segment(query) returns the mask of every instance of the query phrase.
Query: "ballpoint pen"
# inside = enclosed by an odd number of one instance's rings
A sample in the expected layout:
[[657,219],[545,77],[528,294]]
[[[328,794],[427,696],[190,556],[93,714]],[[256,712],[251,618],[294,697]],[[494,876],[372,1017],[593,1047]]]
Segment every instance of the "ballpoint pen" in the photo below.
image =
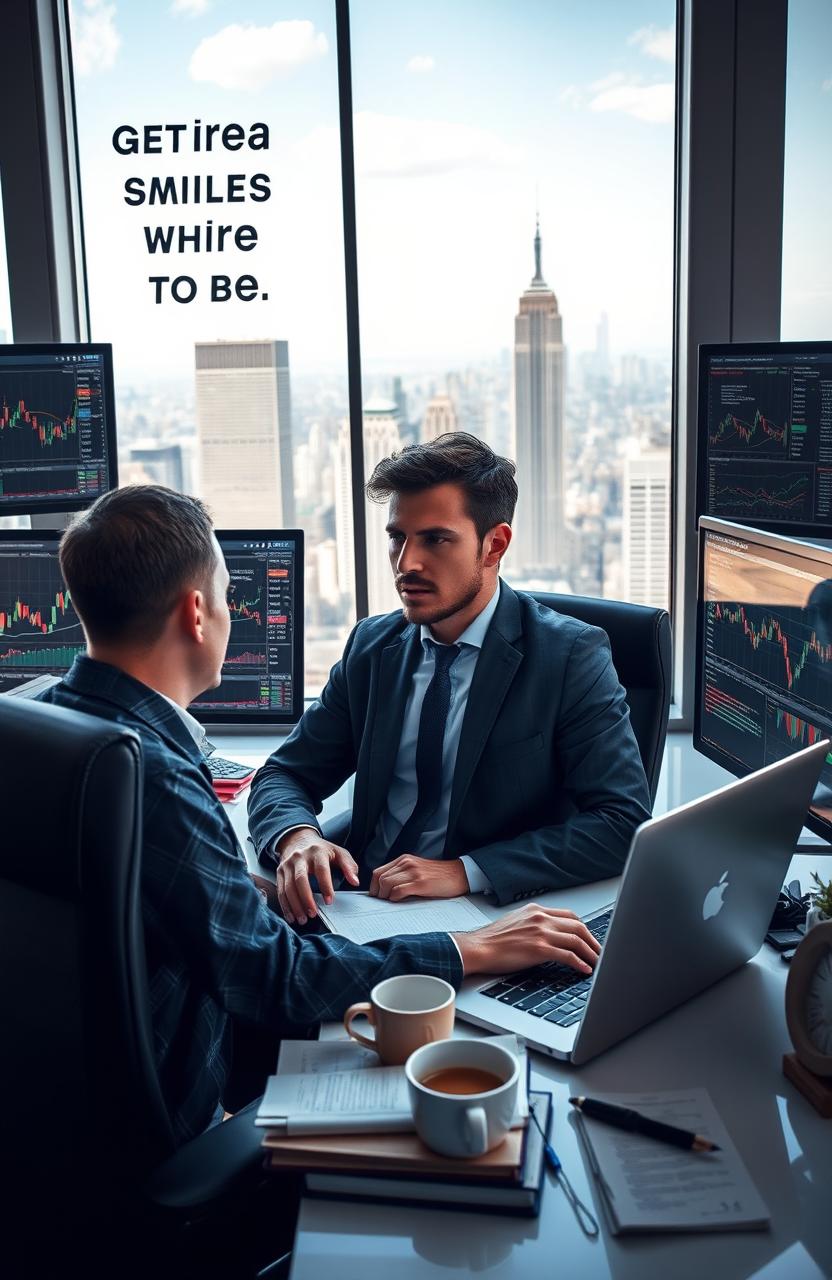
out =
[[569,1097],[569,1102],[585,1115],[624,1130],[641,1134],[677,1147],[699,1153],[712,1152],[720,1149],[717,1145],[705,1137],[687,1130],[651,1119],[635,1110],[587,1097]]

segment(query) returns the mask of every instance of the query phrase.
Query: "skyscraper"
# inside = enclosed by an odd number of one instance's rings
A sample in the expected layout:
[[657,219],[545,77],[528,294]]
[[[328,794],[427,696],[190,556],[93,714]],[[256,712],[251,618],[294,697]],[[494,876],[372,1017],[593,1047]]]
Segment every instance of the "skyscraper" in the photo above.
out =
[[[343,420],[333,455],[335,496],[336,554],[339,588],[345,594],[354,593],[352,499],[350,473],[350,432],[348,420]],[[388,556],[387,505],[366,500],[366,529],[369,609],[370,615],[391,612],[402,605],[395,589]],[[365,476],[369,477],[379,461],[401,447],[400,420],[396,403],[379,396],[372,396],[363,408],[363,437]]]
[[202,495],[219,527],[291,527],[295,523],[288,342],[259,340],[196,343],[196,416],[202,479]]
[[538,222],[534,239],[535,275],[521,297],[515,323],[514,369],[515,387],[515,450],[519,495],[513,563],[520,570],[536,570],[538,574],[562,568],[565,562],[564,527],[563,421],[564,417],[564,353],[561,318],[556,297],[543,278],[541,262],[541,240]]
[[444,433],[457,431],[459,426],[454,403],[450,395],[434,395],[427,404],[422,426],[422,442],[427,443],[437,438]]
[[622,598],[635,603],[666,608],[668,604],[670,512],[670,468],[668,451],[657,451],[626,459],[624,476],[622,557],[624,572]]

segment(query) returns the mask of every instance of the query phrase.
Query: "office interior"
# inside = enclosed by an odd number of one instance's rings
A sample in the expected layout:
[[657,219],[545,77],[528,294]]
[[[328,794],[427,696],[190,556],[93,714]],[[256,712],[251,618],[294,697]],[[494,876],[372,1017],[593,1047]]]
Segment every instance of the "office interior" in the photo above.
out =
[[[224,667],[222,689],[195,709],[219,755],[258,768],[317,695],[357,620],[396,609],[384,544],[384,513],[363,498],[366,476],[387,452],[454,430],[467,430],[518,461],[518,538],[503,577],[552,607],[610,629],[615,661],[649,668],[641,745],[658,817],[819,740],[832,724],[820,679],[806,704],[789,682],[724,716],[747,676],[768,678],[713,630],[731,631],[723,547],[772,573],[745,604],[766,606],[765,587],[782,570],[819,584],[832,577],[832,484],[826,491],[832,429],[832,265],[824,212],[832,194],[832,11],[824,0],[642,0],[384,7],[373,0],[227,3],[211,0],[9,0],[0,7],[0,43],[8,73],[0,81],[0,461],[0,548],[0,693],[47,669],[65,670],[84,643],[78,623],[58,646],[49,636],[68,610],[56,574],[57,541],[73,514],[116,483],[158,483],[198,494],[211,506],[249,630]],[[830,1124],[784,1074],[786,964],[768,944],[722,982],[579,1067],[533,1052],[532,1083],[553,1093],[554,1144],[577,1193],[600,1217],[598,1237],[587,1235],[557,1180],[548,1180],[537,1218],[309,1197],[301,1193],[292,1230],[264,1246],[277,1180],[251,1194],[223,1181],[227,1170],[255,1166],[252,1119],[155,1172],[158,1273],[315,1278],[336,1266],[343,1276],[548,1276],[555,1261],[586,1277],[713,1276],[805,1280],[832,1274]],[[621,1238],[609,1229],[567,1100],[572,1093],[636,1092],[707,1087],[771,1216],[766,1230]],[[295,628],[277,664],[251,653],[260,635],[241,588],[266,565],[293,584],[268,603]],[[36,545],[50,567],[40,652],[9,647],[27,552]],[[832,877],[832,824],[823,793],[816,794],[783,879]],[[538,448],[543,422],[524,393],[535,377],[525,322],[544,307],[548,453]],[[615,881],[543,895],[546,903],[588,914],[615,898]],[[814,660],[829,647],[822,595],[795,603]],[[64,814],[32,815],[34,862],[51,868]],[[37,1054],[50,1053],[50,1013],[4,1014],[7,1034],[29,1034]],[[28,1232],[20,1275],[59,1275]],[[245,858],[256,872],[243,798],[227,806]],[[35,416],[31,445],[4,455],[3,435]],[[35,403],[57,372],[75,391],[67,402]],[[127,1268],[125,1237],[142,1219],[127,1215],[107,1245]],[[349,784],[328,802],[324,818],[350,806]],[[762,376],[783,382],[774,408],[760,391]],[[21,1081],[5,1081],[28,1110],[38,1106]],[[90,393],[99,413],[92,439],[82,406]],[[201,1177],[199,1212],[186,1200]]]

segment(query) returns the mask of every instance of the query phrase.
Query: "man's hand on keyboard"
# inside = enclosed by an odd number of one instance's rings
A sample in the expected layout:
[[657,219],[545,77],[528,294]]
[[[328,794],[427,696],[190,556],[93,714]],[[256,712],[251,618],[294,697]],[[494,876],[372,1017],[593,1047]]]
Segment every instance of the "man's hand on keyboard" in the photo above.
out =
[[530,904],[474,931],[453,934],[462,956],[465,973],[505,973],[553,961],[569,966],[582,975],[592,973],[601,947],[584,923],[571,911]]

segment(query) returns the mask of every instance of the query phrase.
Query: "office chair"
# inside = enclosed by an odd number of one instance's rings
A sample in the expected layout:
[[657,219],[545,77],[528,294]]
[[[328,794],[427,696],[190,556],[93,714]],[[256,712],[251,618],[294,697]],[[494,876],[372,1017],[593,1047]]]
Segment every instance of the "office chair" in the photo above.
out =
[[[207,1243],[209,1254],[222,1252],[222,1238],[268,1188],[251,1107],[177,1149],[154,1062],[140,900],[142,837],[142,757],[139,736],[122,726],[56,706],[0,697],[0,1080],[0,1147],[4,1188],[14,1188],[21,1242],[36,1257],[50,1223],[74,1234],[76,1247],[121,1235],[130,1244],[110,1273],[118,1275],[140,1246],[184,1252]],[[244,1261],[250,1236],[236,1240],[234,1275],[251,1274]],[[280,1238],[279,1211],[272,1204],[269,1225],[273,1244]],[[291,1226],[282,1234],[291,1248]]]
[[668,613],[663,609],[610,600],[533,591],[533,598],[542,605],[602,629],[608,634],[613,661],[630,710],[631,721],[650,789],[651,805],[655,800],[667,732],[671,682],[671,627]]

